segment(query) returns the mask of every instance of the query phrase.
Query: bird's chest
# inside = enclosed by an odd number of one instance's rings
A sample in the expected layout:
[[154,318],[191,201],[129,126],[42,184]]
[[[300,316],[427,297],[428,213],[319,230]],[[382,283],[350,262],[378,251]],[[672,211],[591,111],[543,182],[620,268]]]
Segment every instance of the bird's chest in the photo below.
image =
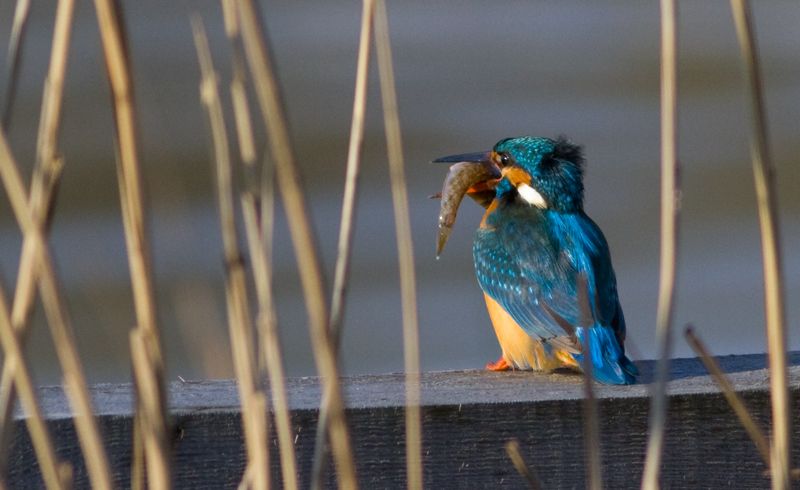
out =
[[490,206],[484,219],[484,225],[477,231],[473,248],[473,257],[477,268],[483,271],[494,271],[497,280],[510,283],[530,280],[547,283],[566,280],[573,275],[577,267],[577,253],[571,245],[573,241],[564,229],[545,212],[529,206],[521,209],[501,204],[493,210]]
[[505,206],[501,204],[488,208],[476,237],[476,242],[482,242],[490,249],[502,248],[511,253],[530,255],[549,255],[558,254],[565,249],[564,244],[564,237],[560,236],[559,230],[544,212],[530,206]]

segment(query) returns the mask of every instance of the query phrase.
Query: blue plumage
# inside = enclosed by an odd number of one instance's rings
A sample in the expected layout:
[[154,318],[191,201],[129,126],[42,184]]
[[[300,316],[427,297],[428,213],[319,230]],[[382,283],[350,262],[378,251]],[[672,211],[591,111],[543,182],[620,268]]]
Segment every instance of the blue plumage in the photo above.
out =
[[524,137],[500,140],[490,155],[501,171],[502,177],[495,187],[495,197],[475,235],[473,254],[477,279],[485,294],[499,304],[530,337],[541,342],[546,356],[558,350],[566,352],[579,364],[582,360],[588,343],[594,379],[607,384],[629,384],[634,382],[638,370],[624,354],[625,322],[617,292],[616,280],[607,243],[600,229],[583,211],[583,160],[579,148],[563,139]]

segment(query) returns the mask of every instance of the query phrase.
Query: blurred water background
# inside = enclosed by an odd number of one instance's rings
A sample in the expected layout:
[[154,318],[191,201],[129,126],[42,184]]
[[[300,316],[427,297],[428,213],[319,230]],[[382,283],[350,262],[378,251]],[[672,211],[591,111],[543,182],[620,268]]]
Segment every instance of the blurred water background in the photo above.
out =
[[[405,1],[389,5],[416,251],[423,370],[477,368],[500,354],[471,267],[471,238],[483,210],[466,201],[442,259],[433,257],[439,203],[427,197],[440,189],[447,168],[427,163],[441,155],[486,149],[505,136],[565,134],[586,148],[586,210],[602,227],[610,244],[629,332],[629,348],[634,358],[653,358],[659,239],[659,24],[657,2],[433,2]],[[217,1],[123,1],[132,55],[160,313],[170,378],[232,377],[223,290],[223,263],[214,194],[209,132],[198,97],[198,69],[187,15],[198,10],[206,20],[217,65],[225,82],[230,78],[229,52]],[[683,187],[676,327],[692,321],[716,354],[765,352],[760,245],[748,145],[749,113],[729,5],[722,1],[680,3],[680,154]],[[66,164],[51,240],[90,381],[129,380],[128,330],[134,323],[116,184],[110,101],[92,2],[78,2],[66,89],[61,142]],[[294,140],[328,277],[332,279],[351,113],[361,2],[269,1],[262,5],[285,93]],[[345,373],[393,372],[402,370],[402,337],[394,230],[376,72],[372,70],[362,184],[342,356]],[[800,254],[800,165],[800,39],[800,7],[793,1],[753,2],[763,68],[774,161],[777,169],[790,348],[800,347]],[[48,61],[55,2],[33,2],[20,84],[9,134],[17,159],[30,171],[33,162],[42,84]],[[278,309],[288,375],[314,374],[303,301],[285,221],[279,211],[275,257]],[[13,290],[21,239],[4,196],[0,202],[0,272],[7,295]],[[59,372],[42,313],[38,311],[28,349],[39,382],[58,382]],[[0,39],[9,39],[14,2],[0,0]],[[676,335],[675,356],[692,355],[680,335]],[[8,61],[3,44],[0,66]]]

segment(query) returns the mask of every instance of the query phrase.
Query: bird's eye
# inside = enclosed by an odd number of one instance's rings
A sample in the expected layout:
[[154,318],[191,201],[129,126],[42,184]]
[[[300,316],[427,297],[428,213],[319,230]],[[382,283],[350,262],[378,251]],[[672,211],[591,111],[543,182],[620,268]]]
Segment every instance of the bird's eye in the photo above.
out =
[[510,162],[510,158],[508,154],[504,153],[503,153],[501,154],[500,155],[500,163],[504,166],[508,165]]

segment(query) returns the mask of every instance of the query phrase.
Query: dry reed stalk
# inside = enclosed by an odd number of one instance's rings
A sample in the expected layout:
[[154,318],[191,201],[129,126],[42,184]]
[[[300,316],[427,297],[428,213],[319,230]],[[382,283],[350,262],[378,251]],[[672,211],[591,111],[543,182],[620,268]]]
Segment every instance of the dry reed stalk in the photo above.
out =
[[525,462],[520,450],[519,442],[515,439],[511,439],[506,443],[505,448],[508,455],[517,471],[525,480],[530,490],[541,490],[543,487],[536,474]]
[[37,160],[39,167],[48,168],[56,158],[62,106],[63,92],[75,6],[75,0],[60,0],[57,8],[51,52],[51,58],[47,77],[45,81],[41,116],[37,138]]
[[[263,161],[259,200],[260,208],[261,249],[262,248],[266,264],[270,266],[273,262],[273,257],[275,210],[276,199],[275,170],[274,165],[270,166],[265,154]],[[272,272],[270,268],[267,278],[272,288]],[[272,315],[275,316],[274,305],[274,300],[271,300],[270,310],[272,311]],[[276,339],[277,341],[277,320],[274,324]]]
[[147,241],[143,199],[142,182],[138,155],[135,111],[133,99],[132,79],[127,50],[127,44],[116,3],[112,0],[95,0],[95,4],[110,86],[112,92],[116,129],[116,141],[118,152],[117,165],[127,249],[138,328],[146,330],[149,341],[153,343],[155,368],[152,372],[159,378],[158,405],[161,409],[161,416],[165,418],[165,398],[163,384],[163,359],[160,336],[157,324],[149,246]]
[[[58,184],[63,163],[57,156],[57,143],[60,125],[64,82],[70,42],[72,21],[74,14],[74,0],[61,0],[56,12],[49,67],[43,90],[43,98],[38,136],[36,164],[28,204],[34,219],[44,221],[45,234],[49,224],[49,215],[52,208],[54,191]],[[33,308],[37,275],[35,264],[36,251],[32,237],[28,236],[24,241],[21,254],[11,321],[22,345],[27,333],[28,321]],[[0,445],[0,453],[5,453],[11,433],[9,425],[16,396],[13,380],[14,374],[9,363],[5,363],[0,384],[0,427],[5,428]],[[21,7],[21,1],[17,6],[17,15],[22,8],[27,11],[15,17],[15,36],[12,32],[12,44],[20,42],[14,40],[24,28],[16,26],[17,20],[24,24],[29,7]],[[17,51],[20,46],[13,46],[10,50]],[[5,462],[5,456],[0,454],[0,460]]]
[[[246,192],[242,197],[242,207],[259,307],[256,323],[260,338],[258,344],[264,351],[259,357],[259,363],[263,359],[271,390],[277,436],[279,444],[283,489],[292,490],[298,489],[298,475],[291,421],[288,405],[282,352],[277,329],[277,318],[274,305],[271,264],[272,234],[274,210],[274,196],[272,190],[272,176],[268,175],[265,162],[262,172],[263,186],[260,199],[262,220],[259,226],[257,199],[255,195],[257,184],[251,184],[254,192]],[[222,0],[226,33],[232,45],[233,74],[230,88],[236,124],[240,154],[242,160],[251,177],[255,175],[255,146],[250,112],[246,94],[246,68],[238,16],[234,0]]]
[[31,216],[27,207],[24,185],[17,166],[3,136],[0,140],[0,163],[0,173],[16,217],[25,235],[29,237],[36,252],[40,292],[55,348],[65,379],[65,391],[74,413],[76,429],[92,484],[97,488],[109,488],[113,487],[108,462],[96,422],[94,418],[87,386],[83,373],[70,320],[60,293],[48,246],[45,241],[40,217]]
[[56,350],[63,371],[65,391],[73,410],[76,429],[92,484],[96,488],[112,488],[113,484],[110,474],[108,461],[94,416],[86,382],[77,349],[72,327],[57,284],[53,267],[49,254],[44,248],[41,228],[35,224],[25,232],[35,234],[36,240],[40,242],[39,249],[40,284],[42,299]]
[[[148,407],[154,411],[145,415],[137,410],[136,417],[143,417],[149,420],[150,430],[163,430],[157,437],[159,453],[168,458],[167,412],[164,379],[164,361],[156,317],[156,310],[149,247],[147,243],[141,178],[138,158],[136,124],[131,73],[127,51],[127,44],[116,2],[112,0],[94,0],[110,87],[113,97],[117,152],[117,169],[122,215],[137,324],[137,329],[142,329],[140,338],[148,347],[150,355],[140,358],[145,362],[153,362],[152,366],[138,368],[142,375],[152,375],[156,389],[148,392],[155,399],[137,402],[137,409]],[[146,464],[156,464],[166,475],[164,480],[169,481],[169,460],[156,461],[150,456]],[[134,423],[135,427],[145,429],[145,424]]]
[[241,37],[240,25],[236,9],[235,0],[222,0],[223,16],[226,34],[231,45],[232,51],[231,59],[232,63],[232,77],[230,85],[230,90],[234,113],[240,156],[246,167],[251,168],[255,166],[256,156],[251,116],[247,99],[246,84],[246,68]]
[[166,490],[170,488],[169,448],[163,437],[167,429],[164,425],[164,418],[160,416],[158,378],[155,372],[157,365],[152,358],[154,354],[153,341],[146,338],[150,333],[144,329],[136,327],[130,330],[130,337],[131,355],[134,379],[137,393],[137,413],[140,426],[141,442],[143,446],[148,487],[157,490]]
[[[3,137],[4,166],[1,172],[14,212],[26,238],[23,247],[23,256],[27,247],[32,258],[29,270],[21,270],[19,274],[29,277],[28,281],[33,282],[37,275],[45,311],[58,358],[63,371],[65,391],[73,410],[76,429],[92,484],[97,488],[109,488],[113,486],[107,458],[93,413],[90,397],[78,354],[71,323],[60,292],[49,251],[45,239],[46,202],[52,194],[53,181],[46,178],[60,175],[61,161],[56,156],[56,145],[59,126],[63,83],[74,5],[73,0],[62,0],[59,5],[54,33],[51,63],[46,85],[37,153],[39,160],[32,187],[30,206],[26,204],[28,200],[19,170]],[[13,396],[10,389],[8,399],[11,404]],[[12,311],[12,322],[19,319]]]
[[391,51],[389,27],[385,4],[382,0],[377,0],[375,11],[375,38],[381,90],[396,230],[401,289],[401,295],[403,318],[403,333],[406,398],[406,431],[407,485],[408,489],[421,489],[423,484],[420,397],[420,375],[419,340],[413,247],[401,135]]
[[[56,158],[56,148],[61,117],[61,105],[74,6],[74,1],[61,1],[58,6],[53,36],[50,63],[42,97],[42,106],[37,147],[37,166],[31,186],[31,200],[29,204],[35,215],[51,208],[54,188],[57,184],[61,168]],[[32,240],[28,239],[22,249],[13,306],[12,321],[22,344],[27,334],[27,326],[33,307],[36,289],[36,271],[34,267],[34,250]],[[8,96],[12,95],[15,89],[22,38],[28,16],[30,5],[24,0],[17,3],[9,50],[10,66]],[[0,428],[9,427],[16,398],[14,390],[12,366],[6,360],[0,385]],[[0,441],[0,468],[4,464],[11,431],[2,429]],[[10,111],[11,102],[7,102],[6,109]],[[47,188],[41,187],[44,182],[50,184]],[[24,200],[17,197],[19,203]]]
[[[23,242],[19,264],[11,320],[20,343],[24,344],[28,331],[29,320],[33,310],[38,274],[36,266],[37,244],[33,235],[25,235]],[[35,168],[28,207],[36,220],[45,220],[44,233],[48,232],[49,216],[38,217],[43,209],[51,209],[55,193],[54,189],[58,185],[63,162],[59,159],[53,159],[47,169]],[[2,379],[0,383],[0,467],[5,461],[4,454],[8,447],[12,431],[11,421],[16,397],[13,366],[7,358],[3,366]],[[23,202],[27,199],[24,195],[21,199],[15,198],[18,202]]]
[[341,488],[354,489],[358,487],[352,450],[346,422],[337,362],[328,329],[328,315],[321,267],[307,211],[298,171],[296,167],[283,108],[269,52],[266,43],[266,36],[253,0],[239,0],[238,7],[244,47],[265,125],[269,134],[270,146],[284,203],[308,311],[310,336],[316,362],[323,386],[323,397],[330,398],[330,437],[333,454],[337,467],[337,477]]
[[790,488],[791,431],[790,404],[787,386],[786,353],[786,338],[783,299],[784,295],[781,268],[779,225],[777,214],[777,198],[775,190],[775,175],[768,142],[767,120],[763,94],[760,65],[749,6],[747,0],[731,0],[731,6],[744,65],[745,76],[749,87],[751,110],[751,153],[760,225],[765,293],[765,308],[771,391],[773,429],[772,434],[772,489]]
[[340,231],[337,249],[337,258],[332,296],[330,326],[332,339],[338,351],[344,307],[344,300],[349,274],[355,213],[357,202],[357,194],[364,134],[367,86],[375,0],[363,0],[361,25],[352,116],[346,170],[346,176],[340,224]]
[[252,428],[251,430],[261,438],[254,447],[254,452],[253,456],[248,458],[248,465],[250,469],[242,480],[247,482],[249,489],[269,489],[271,484],[270,479],[270,467],[268,447],[268,419],[266,415],[268,411],[268,402],[264,393],[260,391],[253,393],[249,400],[250,407],[243,407],[243,415],[252,418],[247,425]]
[[253,132],[251,122],[245,87],[243,65],[238,68],[234,69],[230,88],[231,98],[233,104],[240,156],[247,168],[253,168],[255,164],[256,154],[252,136]]
[[7,56],[8,56],[7,73],[7,85],[4,100],[2,116],[0,116],[0,125],[7,131],[13,111],[13,104],[15,99],[20,67],[20,63],[21,49],[24,38],[30,11],[31,0],[17,0]]
[[[337,355],[339,350],[346,291],[349,275],[358,187],[364,131],[368,74],[375,0],[362,0],[362,18],[357,63],[355,88],[346,171],[346,176],[341,215],[330,316],[330,330],[331,340]],[[312,470],[311,489],[322,489],[322,480],[327,460],[326,438],[328,422],[328,400],[323,400],[316,434]]]
[[237,490],[248,490],[252,484],[252,474],[253,468],[249,465],[247,465],[241,481],[237,486]]
[[137,408],[137,415],[133,418],[132,440],[132,452],[130,473],[131,487],[132,490],[145,490],[145,465],[144,430],[142,426],[141,410]]
[[6,362],[10,364],[10,371],[15,374],[14,380],[27,416],[25,420],[42,474],[45,485],[48,489],[70,488],[70,481],[61,481],[59,468],[63,463],[59,462],[40,408],[34,384],[21,346],[12,326],[9,309],[5,297],[5,293],[0,287],[0,338],[6,358]]
[[766,466],[770,467],[770,448],[769,441],[750,414],[743,401],[737,394],[733,386],[714,358],[694,331],[693,326],[687,326],[685,330],[685,336],[688,343],[701,360],[715,381],[756,447]]
[[659,355],[650,406],[648,447],[642,482],[642,489],[651,490],[658,489],[667,415],[667,395],[666,391],[669,372],[671,344],[671,331],[676,277],[677,231],[679,208],[679,165],[677,159],[677,8],[675,0],[661,0],[661,230],[660,274],[656,334]]
[[217,194],[225,260],[226,288],[229,333],[242,411],[242,421],[248,456],[248,465],[251,469],[252,487],[263,490],[268,487],[266,411],[259,413],[250,413],[259,406],[254,398],[261,396],[256,383],[253,347],[252,323],[249,310],[244,262],[239,249],[235,220],[234,195],[229,146],[219,93],[217,77],[213,64],[204,27],[198,16],[192,16],[192,28],[202,75],[200,89],[202,102],[208,114],[213,139],[217,177]]
[[259,231],[258,214],[255,196],[247,193],[242,199],[242,206],[259,305],[258,326],[265,352],[265,359],[270,385],[280,452],[283,487],[288,490],[298,489],[297,467],[290,414],[289,410],[281,348],[277,328],[277,323],[272,286],[272,275],[269,248]]
[[585,459],[587,463],[586,488],[594,490],[602,490],[602,460],[601,456],[598,405],[594,392],[593,369],[590,356],[591,348],[589,333],[585,336],[584,355],[581,364],[584,376],[583,383],[585,400],[583,405],[584,415]]

